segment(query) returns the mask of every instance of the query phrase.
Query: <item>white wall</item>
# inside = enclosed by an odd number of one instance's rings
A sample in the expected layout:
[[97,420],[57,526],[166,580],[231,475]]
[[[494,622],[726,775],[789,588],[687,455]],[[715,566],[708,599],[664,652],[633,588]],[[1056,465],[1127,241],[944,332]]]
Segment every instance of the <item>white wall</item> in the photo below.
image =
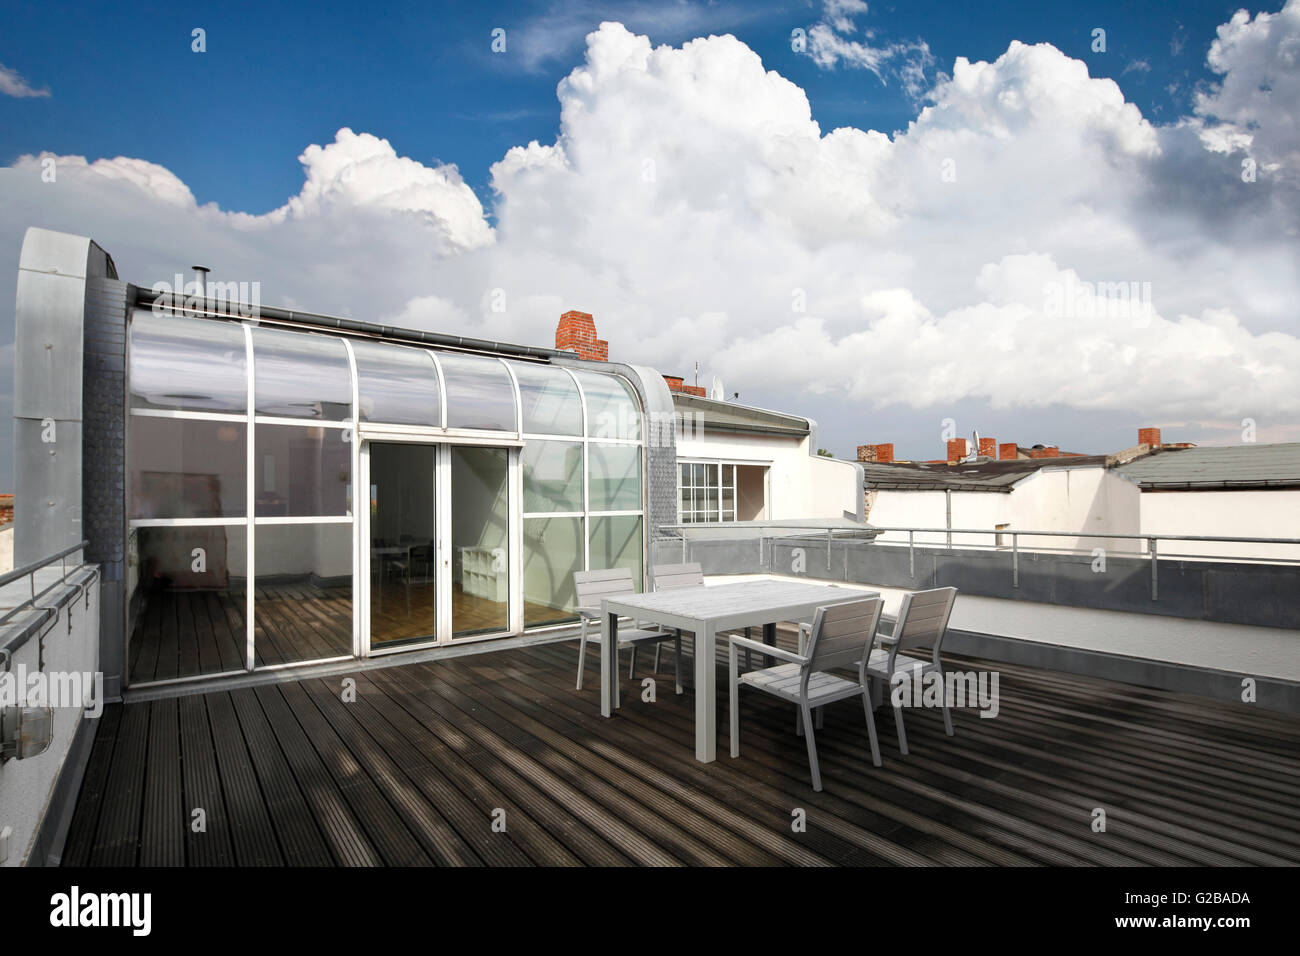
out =
[[1135,484],[1100,466],[1077,468],[1045,468],[1017,483],[1011,495],[1012,503],[1009,520],[1012,528],[1051,531],[1069,531],[1070,535],[1021,539],[1020,546],[1027,549],[1040,548],[1090,550],[1103,547],[1108,553],[1136,553],[1142,545],[1136,541],[1090,537],[1087,532],[1134,534],[1139,533],[1139,489]]
[[[1099,466],[1068,468],[1044,468],[1025,477],[1008,493],[959,491],[951,492],[952,528],[993,529],[1000,524],[1007,524],[1002,546],[1010,548],[1010,530],[1064,531],[1062,536],[1032,536],[1019,539],[1020,549],[1075,549],[1088,551],[1101,546],[1111,553],[1137,551],[1139,542],[1091,537],[1084,532],[1139,533],[1139,495],[1137,486]],[[945,491],[876,490],[870,493],[869,523],[879,527],[946,528]],[[953,546],[992,547],[993,535],[952,535]],[[915,534],[916,544],[943,544],[947,536],[943,533]],[[906,532],[889,532],[877,539],[884,543],[907,543]]]
[[[1244,490],[1222,491],[1143,491],[1140,496],[1140,527],[1143,534],[1196,534],[1239,537],[1285,537],[1300,538],[1300,488],[1261,491]],[[1208,555],[1227,558],[1248,556],[1300,560],[1300,546],[1265,544],[1161,541],[1158,546],[1160,555]]]
[[845,511],[856,515],[861,493],[859,471],[854,463],[809,454],[809,438],[737,433],[678,437],[677,454],[679,459],[720,459],[745,464],[769,465],[768,518],[773,520],[800,519],[842,519]]
[[0,575],[13,569],[13,527],[10,525],[0,530]]

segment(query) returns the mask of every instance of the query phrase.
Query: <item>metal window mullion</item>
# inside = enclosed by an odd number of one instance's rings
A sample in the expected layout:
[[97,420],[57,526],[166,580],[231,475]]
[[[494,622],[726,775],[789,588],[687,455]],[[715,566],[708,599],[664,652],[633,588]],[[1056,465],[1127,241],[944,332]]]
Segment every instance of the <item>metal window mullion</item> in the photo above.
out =
[[583,513],[582,528],[583,552],[583,570],[590,570],[590,541],[591,527],[589,489],[589,470],[590,464],[588,426],[588,412],[585,392],[580,381],[571,369],[560,366],[572,380],[579,393],[581,412],[582,474]]
[[432,360],[439,384],[440,408],[440,428],[447,429],[449,399],[444,371],[438,358],[437,353],[431,350],[425,350]]
[[352,561],[353,565],[352,584],[352,656],[360,657],[362,642],[362,602],[358,600],[361,590],[359,583],[361,559],[360,514],[360,467],[359,434],[360,414],[359,391],[359,371],[353,346],[347,338],[342,339],[348,361],[351,380],[352,414],[350,450],[352,491],[350,497],[352,524]]
[[255,561],[256,528],[255,513],[256,508],[255,377],[255,360],[252,331],[249,325],[243,324],[246,352],[247,413],[246,418],[246,498],[247,520],[246,549],[246,671],[254,671],[255,661],[255,630],[254,626],[256,566]]
[[205,412],[193,410],[184,410],[133,408],[128,410],[131,416],[171,419],[183,419],[201,421],[218,421],[242,423],[248,420],[247,413],[242,414],[227,412]]

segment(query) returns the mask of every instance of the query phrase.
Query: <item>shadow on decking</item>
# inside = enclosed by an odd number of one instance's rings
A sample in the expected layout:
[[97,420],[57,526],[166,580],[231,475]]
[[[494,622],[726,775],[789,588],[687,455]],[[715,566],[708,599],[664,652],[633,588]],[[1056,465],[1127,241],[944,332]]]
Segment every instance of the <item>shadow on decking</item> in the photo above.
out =
[[[818,739],[826,790],[811,791],[803,739],[795,736],[793,708],[755,693],[743,697],[742,758],[726,757],[726,680],[720,673],[719,760],[706,766],[693,761],[693,696],[674,696],[668,659],[656,703],[644,703],[624,675],[624,706],[612,720],[601,719],[594,658],[582,693],[573,690],[577,651],[572,640],[355,673],[356,702],[341,700],[342,677],[315,679],[109,707],[102,718],[63,858],[70,865],[671,864],[1100,864],[1295,864],[1300,862],[1300,721],[1282,714],[1056,672],[1001,665],[1000,716],[982,720],[974,709],[954,712],[957,736],[946,737],[938,711],[912,710],[906,715],[911,755],[900,757],[887,709],[878,712],[884,767],[871,766],[860,704],[850,700],[830,707]],[[794,809],[807,811],[807,832],[792,831]],[[1106,833],[1092,832],[1094,809],[1106,810]],[[504,811],[505,833],[492,830],[497,811]],[[193,830],[200,809],[206,830]]]

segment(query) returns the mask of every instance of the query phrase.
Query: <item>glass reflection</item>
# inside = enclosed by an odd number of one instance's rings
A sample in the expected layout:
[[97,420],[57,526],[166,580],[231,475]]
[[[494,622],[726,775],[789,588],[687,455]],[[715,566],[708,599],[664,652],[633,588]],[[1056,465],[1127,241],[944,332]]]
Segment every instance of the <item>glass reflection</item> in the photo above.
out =
[[519,383],[524,432],[539,434],[581,435],[582,423],[580,395],[572,378],[562,369],[550,366],[522,363],[510,363]]
[[342,340],[319,335],[288,332],[274,329],[255,329],[253,333],[256,412],[261,415],[341,421],[351,418],[351,374]]
[[589,504],[591,511],[632,511],[641,509],[641,486],[640,447],[635,445],[608,445],[593,443],[588,446],[589,467]]
[[542,512],[579,512],[583,510],[582,482],[582,446],[580,442],[549,441],[529,439],[521,451],[520,458],[523,477],[524,501],[523,509],[525,513]]
[[640,407],[630,386],[619,377],[586,371],[574,371],[581,383],[587,406],[587,433],[589,437],[608,439],[641,439],[641,420]]
[[129,369],[130,406],[137,408],[243,413],[247,410],[246,351],[242,329],[236,323],[155,314],[147,310],[135,310],[130,327]]
[[353,344],[359,379],[360,415],[361,421],[410,425],[441,426],[441,400],[437,374],[431,355],[424,350],[358,341]]
[[438,358],[443,370],[447,395],[447,428],[506,430],[516,430],[516,404],[512,383],[504,365],[496,359],[455,353],[438,352]]

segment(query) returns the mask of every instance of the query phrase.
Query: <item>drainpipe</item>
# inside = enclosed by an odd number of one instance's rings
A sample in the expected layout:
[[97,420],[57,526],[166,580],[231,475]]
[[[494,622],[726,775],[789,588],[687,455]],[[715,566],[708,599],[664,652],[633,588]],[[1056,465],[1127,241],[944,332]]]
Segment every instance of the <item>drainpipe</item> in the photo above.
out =
[[952,549],[952,535],[951,531],[952,525],[952,514],[951,489],[945,489],[946,519],[945,526],[947,530],[946,538],[948,551]]

